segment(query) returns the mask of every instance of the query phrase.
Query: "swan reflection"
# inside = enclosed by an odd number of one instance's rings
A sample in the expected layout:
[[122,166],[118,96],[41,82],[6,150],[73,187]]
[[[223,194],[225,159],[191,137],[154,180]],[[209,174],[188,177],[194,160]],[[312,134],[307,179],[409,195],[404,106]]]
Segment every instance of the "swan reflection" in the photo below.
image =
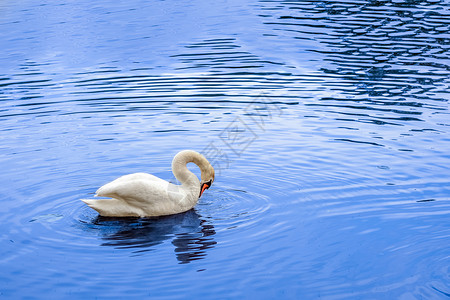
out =
[[216,243],[213,238],[216,233],[213,226],[207,221],[202,219],[193,209],[187,212],[175,215],[153,218],[117,218],[103,217],[99,216],[94,220],[94,224],[101,227],[102,240],[103,240],[102,246],[111,246],[117,249],[135,249],[134,254],[139,255],[145,252],[152,251],[154,247],[170,239],[175,247],[175,255],[180,263],[188,263],[192,261],[204,258],[207,250],[213,247]]

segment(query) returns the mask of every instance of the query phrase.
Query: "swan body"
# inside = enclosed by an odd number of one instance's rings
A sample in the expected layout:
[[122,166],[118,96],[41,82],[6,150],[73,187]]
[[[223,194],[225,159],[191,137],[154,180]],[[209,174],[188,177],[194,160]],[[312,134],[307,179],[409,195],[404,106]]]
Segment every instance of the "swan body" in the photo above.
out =
[[[98,189],[95,196],[106,197],[110,199],[82,199],[82,201],[95,210],[102,216],[111,217],[147,217],[168,215],[175,214],[187,211],[194,207],[204,191],[209,188],[214,180],[214,169],[205,157],[197,152],[190,150],[185,150],[178,153],[174,158],[172,162],[172,172],[181,185],[176,185],[150,174],[144,173],[136,173],[127,175],[120,177],[113,181],[104,185]],[[185,166],[190,162],[195,163],[201,169],[201,181]]]

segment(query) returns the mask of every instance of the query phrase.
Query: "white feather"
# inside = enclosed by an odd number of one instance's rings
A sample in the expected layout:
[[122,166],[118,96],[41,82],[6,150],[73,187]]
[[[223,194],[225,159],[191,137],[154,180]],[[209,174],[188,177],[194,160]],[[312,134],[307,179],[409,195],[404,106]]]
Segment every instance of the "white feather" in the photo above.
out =
[[96,196],[111,198],[109,199],[82,199],[82,201],[95,210],[102,216],[119,217],[128,217],[133,216],[142,217],[159,216],[180,213],[188,210],[194,207],[198,200],[200,192],[201,184],[199,180],[186,166],[187,163],[192,162],[198,165],[201,171],[202,182],[214,181],[214,169],[206,159],[200,154],[191,150],[185,150],[178,153],[174,158],[172,162],[172,170],[175,176],[181,183],[181,185],[175,185],[153,175],[145,173],[139,173],[131,174],[120,177],[113,181],[104,185],[97,190]]

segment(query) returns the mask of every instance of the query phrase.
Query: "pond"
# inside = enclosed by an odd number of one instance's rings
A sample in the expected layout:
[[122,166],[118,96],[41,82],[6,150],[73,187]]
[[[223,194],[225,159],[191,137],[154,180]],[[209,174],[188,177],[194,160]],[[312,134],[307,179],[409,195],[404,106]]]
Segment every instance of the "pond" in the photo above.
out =
[[[0,298],[13,299],[157,298],[167,299],[445,299],[450,296],[450,115],[449,107],[450,65],[450,4],[447,0],[301,1],[105,1],[24,1],[4,1],[0,5],[0,160],[2,168],[0,197]],[[216,168],[216,180],[194,208],[186,213],[158,218],[126,219],[101,217],[79,199],[92,198],[98,187],[126,173],[147,172],[172,182],[171,162],[174,155],[185,148],[202,152]]]

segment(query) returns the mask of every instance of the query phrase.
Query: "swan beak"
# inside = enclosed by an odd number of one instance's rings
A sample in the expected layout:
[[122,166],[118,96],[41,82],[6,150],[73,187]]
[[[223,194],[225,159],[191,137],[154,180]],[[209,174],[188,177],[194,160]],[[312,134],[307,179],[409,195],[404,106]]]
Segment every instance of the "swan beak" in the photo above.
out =
[[211,184],[211,181],[204,183],[201,185],[201,189],[199,197],[200,198],[205,190],[209,188]]

